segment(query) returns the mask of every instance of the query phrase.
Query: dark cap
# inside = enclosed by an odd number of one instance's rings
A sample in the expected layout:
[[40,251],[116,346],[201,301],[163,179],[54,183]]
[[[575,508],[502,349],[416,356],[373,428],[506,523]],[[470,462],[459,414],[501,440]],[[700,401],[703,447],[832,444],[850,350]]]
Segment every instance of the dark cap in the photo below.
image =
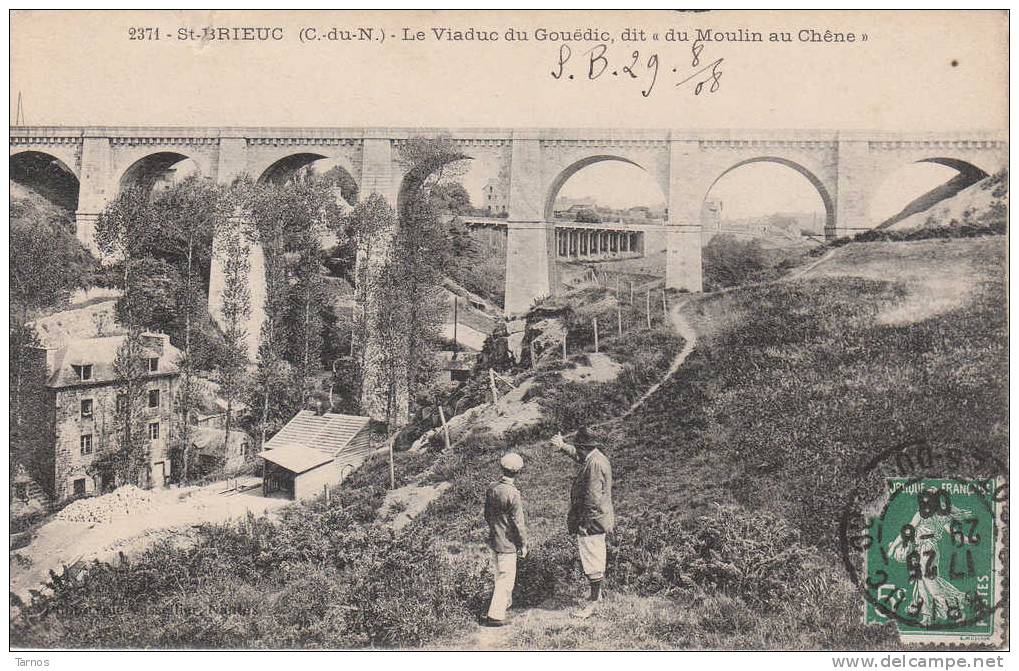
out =
[[582,426],[577,432],[573,442],[577,447],[596,448],[601,448],[603,444],[601,437],[592,430]]

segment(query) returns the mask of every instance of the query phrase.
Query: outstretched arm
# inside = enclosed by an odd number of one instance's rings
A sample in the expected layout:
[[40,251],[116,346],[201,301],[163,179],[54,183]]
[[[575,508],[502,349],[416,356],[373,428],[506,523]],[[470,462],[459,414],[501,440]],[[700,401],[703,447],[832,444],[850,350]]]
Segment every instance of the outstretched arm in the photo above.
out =
[[575,447],[565,441],[561,433],[558,433],[550,439],[550,444],[557,449],[563,452],[576,462],[578,459],[577,452]]

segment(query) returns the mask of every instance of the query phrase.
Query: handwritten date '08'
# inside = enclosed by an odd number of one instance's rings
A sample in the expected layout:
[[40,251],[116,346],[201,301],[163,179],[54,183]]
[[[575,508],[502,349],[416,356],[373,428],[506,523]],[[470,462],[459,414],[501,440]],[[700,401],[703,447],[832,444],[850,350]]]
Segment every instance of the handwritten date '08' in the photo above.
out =
[[[661,61],[659,54],[642,55],[639,50],[634,50],[626,57],[619,61],[614,60],[606,44],[598,44],[576,55],[568,44],[560,44],[556,65],[550,73],[554,80],[574,80],[577,74],[591,81],[604,77],[621,78],[639,82],[641,96],[648,98],[661,78],[665,80],[668,74],[674,87],[681,87],[691,83],[695,95],[718,92],[721,83],[723,58],[718,58],[709,62],[702,58],[703,44],[697,41],[692,45],[690,65],[671,67]],[[569,70],[579,68],[580,72],[574,74]]]

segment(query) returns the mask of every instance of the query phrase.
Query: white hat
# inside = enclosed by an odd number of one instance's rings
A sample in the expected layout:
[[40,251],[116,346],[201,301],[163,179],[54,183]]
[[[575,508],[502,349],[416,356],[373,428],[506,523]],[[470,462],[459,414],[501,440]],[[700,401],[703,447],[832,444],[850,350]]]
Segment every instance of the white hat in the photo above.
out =
[[524,465],[522,457],[516,453],[510,452],[503,456],[500,461],[500,466],[505,470],[512,472],[518,472],[522,469]]

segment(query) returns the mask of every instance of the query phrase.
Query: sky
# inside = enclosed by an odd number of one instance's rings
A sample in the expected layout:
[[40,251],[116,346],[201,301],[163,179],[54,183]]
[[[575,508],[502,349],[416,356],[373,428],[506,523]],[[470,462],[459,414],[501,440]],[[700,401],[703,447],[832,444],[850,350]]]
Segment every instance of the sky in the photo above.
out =
[[[506,11],[272,12],[206,11],[15,11],[10,16],[10,110],[14,112],[19,91],[23,96],[26,124],[274,126],[602,127],[717,129],[738,128],[919,130],[1007,129],[1007,11],[714,11],[696,14],[667,11]],[[722,61],[720,86],[714,94],[677,84],[692,66],[691,44],[665,41],[666,30],[731,29],[792,32],[813,27],[868,36],[851,43],[710,43],[699,56]],[[620,37],[627,26],[660,35],[658,42],[610,43],[605,55],[618,73],[637,50],[636,76],[587,78],[586,55],[597,42],[573,42],[567,76],[556,78],[563,41],[538,39],[539,31],[590,29]],[[261,42],[179,40],[179,33],[211,26],[262,26],[279,28],[285,39]],[[454,42],[433,39],[432,28],[472,28],[505,34],[510,28],[527,32],[528,41]],[[384,42],[301,41],[301,29],[373,27]],[[160,40],[130,40],[137,27],[160,29]],[[404,28],[425,33],[425,40],[403,40]],[[646,97],[652,59],[657,63],[655,87]]]
[[[815,129],[934,132],[1007,129],[1007,14],[1003,11],[788,11],[784,12],[716,11],[695,14],[666,11],[561,12],[401,11],[380,12],[94,11],[18,11],[12,12],[10,24],[10,107],[12,116],[21,93],[27,125],[133,125],[392,127],[527,127],[711,129]],[[666,30],[736,29],[796,31],[813,27],[868,36],[851,44],[785,43],[712,43],[703,45],[702,58],[719,60],[723,73],[718,91],[697,93],[677,81],[691,66],[691,45],[666,40],[609,44],[605,58],[620,72],[635,51],[637,76],[586,78],[593,42],[569,42],[571,56],[557,79],[564,41],[538,39],[539,31],[588,29],[619,36],[627,26],[664,36]],[[731,217],[817,207],[816,195],[802,178],[776,165],[754,164],[730,173],[714,187]],[[595,196],[613,208],[662,202],[654,182],[634,167],[610,162],[587,167],[566,184],[561,194],[576,197]],[[279,28],[284,40],[259,42],[179,39],[180,34],[207,26],[266,26]],[[382,43],[299,39],[303,29],[355,28],[365,26],[386,37]],[[434,39],[433,28],[494,30],[501,38],[493,42],[454,42]],[[907,175],[895,191],[921,194],[945,178],[921,171]],[[462,180],[476,202],[487,176],[471,172]],[[130,40],[138,26],[161,30],[159,40]],[[527,42],[503,39],[509,28],[529,33]],[[651,57],[657,65],[654,89],[646,95]],[[896,209],[891,195],[874,206],[882,211]]]

